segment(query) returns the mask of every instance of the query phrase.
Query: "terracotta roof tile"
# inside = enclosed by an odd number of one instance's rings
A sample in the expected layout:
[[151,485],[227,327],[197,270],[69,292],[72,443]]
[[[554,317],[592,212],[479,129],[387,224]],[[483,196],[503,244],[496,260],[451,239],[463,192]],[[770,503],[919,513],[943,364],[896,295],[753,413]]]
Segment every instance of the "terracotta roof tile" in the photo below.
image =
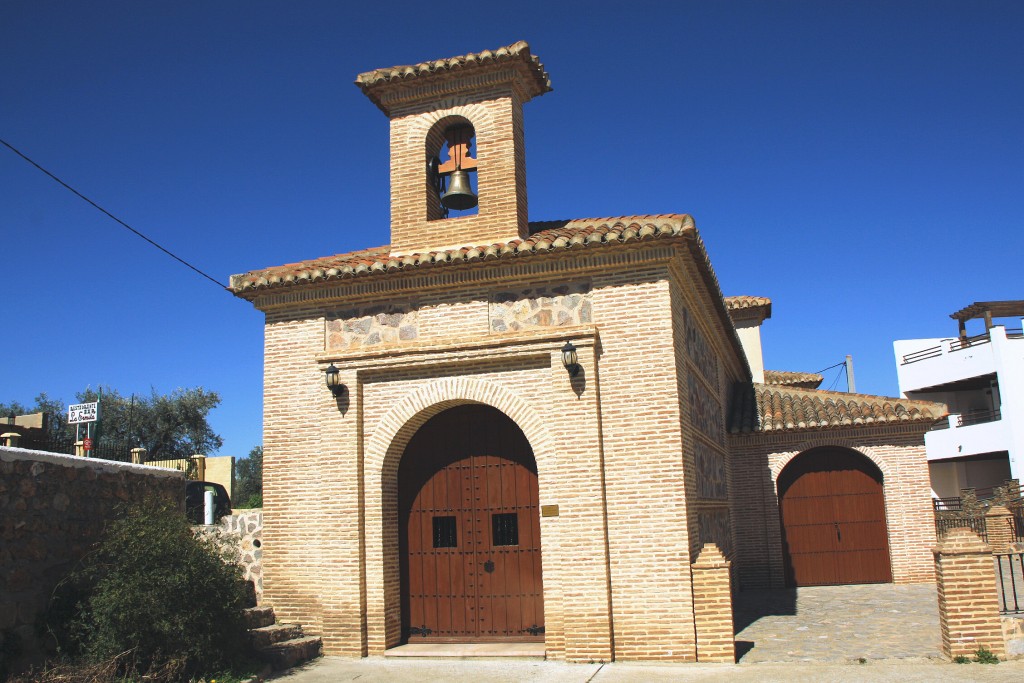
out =
[[725,298],[725,305],[730,317],[735,324],[748,324],[752,322],[759,325],[766,319],[771,318],[771,300],[765,297],[756,296],[740,295]]
[[886,424],[912,422],[932,424],[946,413],[945,405],[938,403],[860,394],[814,390],[776,385],[752,384],[738,384],[735,389],[730,414],[730,433],[741,434],[832,428],[866,424]]
[[[703,255],[703,265],[710,271],[710,265],[691,217],[685,214],[662,215],[549,221],[530,224],[531,234],[528,238],[490,245],[470,245],[447,250],[392,256],[387,246],[346,253],[259,270],[232,276],[229,288],[237,295],[249,298],[262,291],[269,289],[390,273],[406,270],[493,259],[520,258],[542,253],[586,249],[604,245],[620,244],[683,236],[688,236],[696,243],[698,252]],[[709,272],[714,284],[711,291],[720,293],[714,274]]]
[[777,371],[765,370],[764,373],[765,384],[794,386],[809,389],[817,389],[824,379],[822,375],[814,373],[806,373],[787,371]]
[[766,297],[743,295],[725,297],[726,308],[731,311],[739,309],[756,308],[766,306],[771,306],[771,300]]
[[378,69],[359,74],[355,82],[370,99],[387,114],[389,108],[381,101],[380,92],[389,86],[420,84],[429,80],[435,81],[454,74],[467,75],[507,64],[517,67],[525,78],[523,82],[528,89],[527,98],[533,98],[551,90],[550,78],[538,58],[531,53],[529,45],[524,41],[519,41],[514,44],[496,49],[409,65],[402,65]]

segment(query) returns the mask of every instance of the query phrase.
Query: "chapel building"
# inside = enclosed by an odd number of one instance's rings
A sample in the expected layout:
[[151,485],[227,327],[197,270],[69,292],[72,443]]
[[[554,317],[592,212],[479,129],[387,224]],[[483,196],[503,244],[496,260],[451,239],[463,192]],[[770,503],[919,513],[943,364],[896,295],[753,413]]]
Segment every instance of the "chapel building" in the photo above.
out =
[[408,642],[542,642],[546,657],[574,661],[649,660],[732,661],[707,633],[732,633],[731,612],[708,611],[709,576],[725,576],[725,595],[743,588],[834,583],[932,581],[930,547],[935,541],[922,434],[943,412],[936,403],[819,391],[813,376],[764,371],[760,350],[760,325],[771,313],[767,298],[724,297],[691,216],[679,214],[534,222],[528,217],[523,105],[551,90],[548,75],[526,42],[497,50],[363,73],[356,84],[390,120],[391,232],[390,245],[232,276],[230,289],[265,314],[264,423],[264,599],[284,618],[322,636],[325,654],[375,656]]

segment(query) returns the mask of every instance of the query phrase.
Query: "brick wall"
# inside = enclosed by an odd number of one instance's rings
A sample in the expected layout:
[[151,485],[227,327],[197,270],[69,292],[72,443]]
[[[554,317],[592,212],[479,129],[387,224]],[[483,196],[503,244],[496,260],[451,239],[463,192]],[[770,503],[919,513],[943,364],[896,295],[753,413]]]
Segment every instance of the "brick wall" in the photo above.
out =
[[[472,244],[487,245],[527,236],[525,153],[521,97],[509,82],[467,93],[451,96],[441,106],[435,101],[416,103],[393,111],[391,121],[391,251],[396,254],[407,254],[449,246]],[[445,128],[456,123],[470,123],[476,132],[475,154],[478,162],[476,176],[479,205],[477,214],[441,219],[437,199],[427,181],[425,158],[439,154]]]
[[736,539],[739,583],[742,588],[782,587],[784,583],[782,543],[776,484],[779,472],[800,453],[819,446],[834,446],[852,449],[864,455],[882,471],[886,513],[893,578],[895,584],[934,581],[931,549],[935,543],[934,518],[932,510],[928,472],[921,428],[914,426],[871,427],[859,426],[825,430],[802,430],[777,434],[735,435],[730,438],[732,456],[731,503]]
[[[683,460],[684,444],[693,442],[676,371],[678,337],[671,309],[674,248],[659,246],[546,260],[499,270],[468,267],[447,269],[435,279],[415,276],[415,296],[409,297],[405,278],[380,279],[375,286],[357,282],[359,296],[316,304],[309,295],[272,294],[261,302],[266,310],[264,503],[265,597],[284,621],[300,621],[323,636],[325,653],[356,655],[379,654],[401,638],[397,521],[397,470],[404,447],[418,426],[443,409],[464,402],[488,403],[507,414],[524,430],[538,464],[541,505],[559,505],[560,515],[541,519],[547,654],[577,661],[621,659],[697,659],[690,571],[699,519],[686,508],[697,481]],[[416,337],[383,344],[350,344],[327,351],[327,329],[343,307],[361,312],[399,297],[415,313]],[[571,315],[509,316],[509,292],[519,292],[528,304],[532,294],[567,285],[587,296],[592,324]],[[728,377],[740,367],[735,358],[718,361],[722,371],[701,381],[721,411]],[[330,362],[340,369],[349,394],[337,402],[323,385],[322,369]],[[583,373],[572,381],[561,364],[560,348],[569,339],[577,346]],[[696,321],[706,315],[701,289],[676,283]],[[710,353],[720,355],[728,345],[712,340]],[[715,340],[714,323],[700,322],[708,338]],[[716,454],[724,460],[724,437],[718,435]],[[712,500],[709,507],[729,511],[722,500]],[[506,323],[512,319],[525,324],[510,332]]]
[[100,537],[105,522],[113,517],[118,504],[143,498],[151,494],[184,504],[184,475],[177,471],[13,448],[0,447],[0,638],[16,634],[27,649],[27,660],[39,660],[44,653],[44,642],[39,640],[35,626],[42,616],[55,586]]

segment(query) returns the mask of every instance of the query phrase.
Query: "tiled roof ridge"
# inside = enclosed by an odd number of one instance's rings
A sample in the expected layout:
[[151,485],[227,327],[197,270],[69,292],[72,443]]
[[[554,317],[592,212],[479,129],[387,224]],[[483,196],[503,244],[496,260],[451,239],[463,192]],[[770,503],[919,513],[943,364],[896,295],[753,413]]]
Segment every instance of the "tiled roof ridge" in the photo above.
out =
[[819,374],[794,371],[768,370],[764,370],[765,384],[772,385],[791,385],[798,384],[815,383],[815,387],[807,387],[813,389],[823,381],[824,377]]
[[265,289],[394,272],[410,268],[515,257],[557,251],[689,235],[699,240],[692,217],[686,214],[658,214],[630,216],[577,219],[565,221],[547,221],[539,223],[545,227],[526,238],[487,245],[469,245],[448,249],[393,256],[386,247],[351,252],[253,271],[231,277],[230,289],[238,295],[252,294]]
[[728,310],[752,308],[771,305],[771,299],[766,297],[749,295],[736,295],[724,297],[725,303]]
[[887,424],[913,422],[932,424],[946,413],[946,407],[940,403],[874,395],[827,391],[780,385],[754,384],[737,385],[730,414],[730,434],[742,434],[793,431],[870,424]]
[[550,77],[537,57],[533,55],[527,42],[522,40],[509,45],[495,49],[407,65],[399,65],[381,68],[361,73],[356,77],[355,84],[381,107],[379,100],[370,94],[371,90],[397,83],[406,83],[420,79],[444,76],[456,72],[469,72],[496,64],[520,62],[529,74],[533,90],[532,96],[540,95],[551,90]]

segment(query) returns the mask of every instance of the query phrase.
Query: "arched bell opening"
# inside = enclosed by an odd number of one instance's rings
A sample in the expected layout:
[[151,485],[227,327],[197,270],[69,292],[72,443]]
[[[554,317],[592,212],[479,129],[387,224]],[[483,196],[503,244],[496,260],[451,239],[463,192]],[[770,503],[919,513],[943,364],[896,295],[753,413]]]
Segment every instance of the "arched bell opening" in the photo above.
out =
[[434,124],[428,134],[426,154],[427,162],[427,219],[434,220],[478,214],[478,201],[477,180],[478,164],[475,155],[476,132],[472,123],[462,116],[448,116]]
[[892,573],[885,505],[883,474],[870,459],[853,450],[839,447],[819,447],[801,453],[784,468],[777,479],[785,575],[788,586],[834,585],[864,583],[887,583],[892,581]]
[[532,449],[521,429],[503,412],[486,405],[469,404],[452,407],[432,417],[417,430],[406,447],[398,468],[398,499],[402,642],[543,641],[544,624],[537,468]]

